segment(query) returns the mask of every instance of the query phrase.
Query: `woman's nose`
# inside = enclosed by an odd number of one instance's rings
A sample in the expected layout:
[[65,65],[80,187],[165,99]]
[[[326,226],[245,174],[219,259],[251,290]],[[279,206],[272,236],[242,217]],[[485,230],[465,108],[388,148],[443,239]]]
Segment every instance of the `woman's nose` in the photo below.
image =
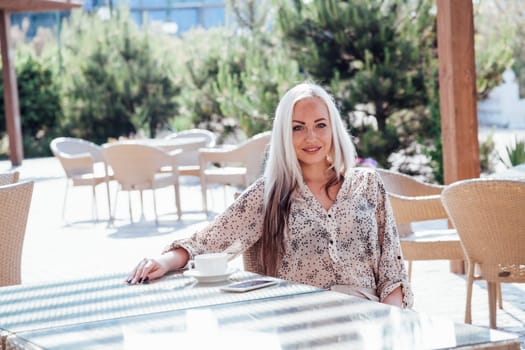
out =
[[308,129],[307,132],[306,139],[314,139],[316,138],[315,129],[311,128],[313,129]]

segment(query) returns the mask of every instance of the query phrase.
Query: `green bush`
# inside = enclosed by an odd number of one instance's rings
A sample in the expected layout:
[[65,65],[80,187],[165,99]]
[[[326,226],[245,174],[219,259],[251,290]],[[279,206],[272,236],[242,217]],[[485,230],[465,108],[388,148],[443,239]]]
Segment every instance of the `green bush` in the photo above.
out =
[[[172,62],[173,70],[182,79],[184,87],[176,98],[179,108],[178,120],[183,119],[190,121],[182,123],[177,120],[172,121],[170,126],[175,129],[181,124],[186,125],[190,124],[200,128],[212,130],[222,134],[233,131],[235,124],[228,128],[229,123],[225,122],[226,117],[222,116],[219,105],[213,90],[213,85],[217,78],[220,63],[225,60],[225,56],[231,52],[230,47],[236,38],[227,28],[215,28],[208,30],[197,28],[186,33],[178,40],[171,42],[171,49],[177,56]],[[227,116],[234,121],[236,116]]]
[[[239,126],[248,137],[261,132],[271,129],[273,120],[273,114],[281,96],[296,83],[300,80],[298,64],[286,56],[276,43],[268,46],[269,36],[266,46],[262,37],[238,37],[238,46],[244,48],[237,64],[233,65],[231,61],[225,61],[219,68],[217,79],[213,86],[213,90],[223,115],[228,116],[235,116]],[[273,57],[269,61],[267,57]]]
[[[235,25],[225,28],[217,28],[209,30],[195,29],[183,35],[178,46],[185,53],[179,65],[178,71],[185,79],[185,87],[178,99],[181,113],[189,117],[195,125],[215,131],[224,139],[228,137],[243,138],[270,129],[274,111],[282,94],[296,83],[303,79],[299,73],[299,68],[296,62],[288,56],[275,32],[267,28],[267,17],[271,10],[268,2],[249,1],[243,2],[232,1],[230,5],[235,19]],[[235,131],[241,129],[240,134]]]
[[117,138],[121,136],[132,136],[143,129],[151,138],[160,130],[164,129],[177,114],[175,98],[179,94],[180,87],[171,71],[171,58],[164,50],[160,38],[170,40],[162,35],[137,26],[124,10],[114,11],[111,20],[104,21],[97,17],[79,13],[74,14],[63,29],[63,102],[65,118],[62,125],[69,134],[99,143],[106,142],[108,138]]

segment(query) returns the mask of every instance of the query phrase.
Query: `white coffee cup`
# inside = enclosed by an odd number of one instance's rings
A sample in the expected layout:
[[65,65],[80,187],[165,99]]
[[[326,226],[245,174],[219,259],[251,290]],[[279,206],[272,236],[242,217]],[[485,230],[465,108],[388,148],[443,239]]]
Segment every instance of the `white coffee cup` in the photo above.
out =
[[189,266],[202,275],[206,276],[207,275],[221,275],[226,273],[228,266],[228,255],[225,253],[208,253],[204,254],[196,255],[192,261],[190,261]]

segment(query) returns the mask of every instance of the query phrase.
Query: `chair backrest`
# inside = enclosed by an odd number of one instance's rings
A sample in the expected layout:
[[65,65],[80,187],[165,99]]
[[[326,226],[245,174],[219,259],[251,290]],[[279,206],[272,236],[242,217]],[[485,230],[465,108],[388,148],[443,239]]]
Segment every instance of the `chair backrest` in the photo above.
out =
[[107,144],[103,146],[103,153],[108,163],[113,170],[114,177],[121,185],[124,189],[143,188],[152,188],[155,175],[164,166],[169,165],[170,157],[167,153],[160,149],[152,146],[133,143],[118,142]]
[[204,129],[191,129],[170,134],[164,138],[167,139],[195,139],[201,141],[194,143],[180,146],[182,153],[177,156],[177,164],[180,166],[199,166],[199,149],[204,147],[209,148],[215,148],[217,136],[211,131]]
[[256,243],[244,251],[243,256],[243,266],[245,271],[247,271],[259,274],[264,274],[264,270],[258,263],[258,256],[262,248],[261,240],[258,240]]
[[421,182],[414,178],[408,175],[384,169],[377,169],[377,171],[380,175],[385,185],[387,192],[405,196],[418,196],[439,195],[443,190],[443,186],[429,184]]
[[190,130],[185,130],[178,132],[173,133],[165,137],[166,139],[183,138],[196,138],[205,140],[205,147],[210,148],[215,147],[216,143],[217,136],[212,132],[208,130],[204,129],[188,129]]
[[[501,271],[497,268],[498,264],[521,266],[525,265],[525,181],[486,179],[470,179],[456,182],[450,185],[443,191],[442,200],[447,212],[459,235],[465,253],[470,261],[480,264],[484,277],[494,280]],[[525,275],[521,279],[525,281]]]
[[245,164],[246,168],[246,176],[248,185],[254,181],[261,175],[263,168],[266,155],[266,150],[271,138],[271,130],[266,132],[260,133],[253,136],[239,145],[236,151],[236,156],[239,161]]
[[[86,140],[76,138],[64,137],[60,137],[52,140],[50,144],[50,147],[54,156],[59,160],[65,172],[68,177],[94,172],[94,163],[106,163],[103,155],[101,146]],[[104,166],[106,175],[108,171]]]
[[19,284],[21,281],[21,262],[23,245],[33,189],[33,182],[19,182],[11,185],[0,186],[0,286]]
[[11,184],[18,182],[19,178],[19,172],[17,171],[10,171],[8,172],[0,173],[0,186]]
[[410,228],[405,226],[413,222],[442,219],[446,219],[448,216],[441,202],[441,194],[444,186],[428,184],[419,181],[407,175],[383,169],[376,169],[381,177],[386,189],[401,236],[405,236],[411,232]]
[[77,138],[65,137],[60,137],[52,140],[50,144],[50,148],[55,156],[71,156],[89,153],[92,157],[95,162],[103,162],[104,158],[101,146],[89,141]]

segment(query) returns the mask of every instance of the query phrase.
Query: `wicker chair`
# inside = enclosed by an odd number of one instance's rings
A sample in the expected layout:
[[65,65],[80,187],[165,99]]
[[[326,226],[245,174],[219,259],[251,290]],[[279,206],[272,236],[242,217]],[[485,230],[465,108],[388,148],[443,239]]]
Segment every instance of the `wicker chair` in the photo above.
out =
[[411,224],[415,222],[442,219],[448,219],[447,214],[441,202],[441,196],[444,186],[428,184],[419,181],[407,175],[383,169],[377,169],[385,185],[393,211],[394,216],[400,232],[400,240],[404,258],[408,263],[409,280],[412,273],[412,261],[423,260],[464,260],[464,256],[456,230],[450,229],[442,229],[418,231],[413,232]]
[[105,184],[106,188],[108,211],[108,215],[110,218],[111,208],[111,203],[109,187],[109,181],[113,179],[104,157],[100,146],[91,142],[82,139],[65,137],[61,137],[51,140],[50,147],[53,154],[60,162],[67,177],[67,181],[62,213],[62,217],[65,221],[65,213],[67,205],[68,190],[70,186],[90,186],[92,189],[92,213],[98,221],[98,211],[96,205],[97,201],[96,196],[96,186],[100,184]]
[[17,183],[0,186],[0,286],[12,285],[21,283],[21,262],[23,245],[25,234],[28,215],[32,198],[33,182],[19,182]]
[[[257,257],[261,248],[261,242],[259,239],[257,242],[243,252],[243,266],[245,271],[247,271],[259,274],[264,274],[264,272],[260,265],[258,265],[257,261]],[[241,192],[234,192],[234,199],[236,199],[240,196]]]
[[[253,182],[262,172],[264,160],[266,154],[265,150],[270,140],[271,132],[265,132],[256,135],[237,146],[226,148],[200,149],[199,154],[200,174],[203,208],[206,214],[208,213],[207,196],[207,186],[211,183],[217,183],[225,185],[236,185],[245,188]],[[221,165],[220,167],[209,167],[210,163]]]
[[[525,181],[486,179],[473,179],[459,181],[448,186],[442,193],[442,200],[448,214],[458,232],[467,260],[468,269],[467,276],[467,290],[465,316],[465,323],[471,323],[471,305],[473,281],[479,279],[486,280],[488,292],[490,327],[496,329],[496,300],[498,296],[498,287],[501,282],[508,283],[525,283],[525,217],[524,213],[525,203]],[[479,266],[479,275],[476,270],[475,265]]]
[[261,248],[261,244],[260,240],[253,245],[249,248],[243,252],[243,262],[244,270],[247,271],[259,274],[265,274],[262,268],[257,262],[257,257]]
[[[158,216],[156,202],[155,190],[162,187],[173,186],[175,194],[175,204],[178,218],[181,219],[181,212],[178,174],[176,164],[176,155],[180,154],[180,150],[178,150],[168,153],[158,148],[142,144],[132,143],[118,142],[103,145],[103,151],[104,155],[113,170],[115,178],[119,184],[121,190],[128,191],[128,205],[130,217],[130,221],[133,222],[133,217],[130,191],[139,191],[141,200],[141,216],[144,217],[143,198],[143,190],[152,190],[155,218],[156,225],[158,222]],[[169,173],[160,171],[164,166],[173,170]],[[117,198],[116,196],[114,212],[116,210]],[[115,213],[110,216],[114,219]]]
[[6,172],[0,173],[0,186],[11,184],[18,182],[19,178],[19,172],[17,171],[9,171],[11,172]]
[[177,158],[177,163],[179,176],[191,176],[200,177],[199,154],[199,148],[213,148],[216,144],[216,135],[211,131],[204,129],[191,129],[173,133],[165,137],[165,139],[202,139],[203,142],[180,147],[182,149],[182,153]]

